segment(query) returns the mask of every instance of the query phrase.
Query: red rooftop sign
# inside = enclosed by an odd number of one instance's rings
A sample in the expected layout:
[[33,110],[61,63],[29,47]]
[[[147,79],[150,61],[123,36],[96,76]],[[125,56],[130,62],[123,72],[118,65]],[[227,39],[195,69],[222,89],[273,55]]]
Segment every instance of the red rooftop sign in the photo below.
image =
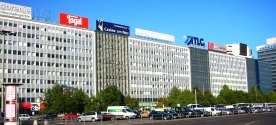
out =
[[88,18],[79,16],[72,15],[70,14],[60,13],[60,24],[72,26],[84,28],[88,29]]

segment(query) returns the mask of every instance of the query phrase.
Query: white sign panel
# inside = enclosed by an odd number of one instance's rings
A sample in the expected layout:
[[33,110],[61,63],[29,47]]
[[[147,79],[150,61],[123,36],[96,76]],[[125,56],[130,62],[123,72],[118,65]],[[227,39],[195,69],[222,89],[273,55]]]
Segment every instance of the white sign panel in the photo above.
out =
[[5,87],[6,101],[12,101],[16,100],[16,86],[7,86]]
[[6,109],[5,114],[6,119],[15,119],[16,117],[16,104],[6,104],[5,107],[5,111]]
[[30,7],[22,6],[8,3],[0,2],[0,15],[11,16],[21,18],[29,19],[33,18],[31,16],[32,12]]
[[139,29],[140,28],[135,28],[135,34],[140,36],[151,37],[149,38],[154,38],[158,39],[163,40],[174,42],[175,41],[175,37],[171,35],[165,34],[160,33],[147,30]]

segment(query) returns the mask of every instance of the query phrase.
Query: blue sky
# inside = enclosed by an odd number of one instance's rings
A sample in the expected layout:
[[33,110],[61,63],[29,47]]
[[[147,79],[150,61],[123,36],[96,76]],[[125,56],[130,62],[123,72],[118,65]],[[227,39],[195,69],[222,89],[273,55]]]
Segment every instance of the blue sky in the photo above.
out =
[[95,25],[97,18],[106,21],[130,26],[132,35],[134,35],[134,29],[139,28],[167,34],[174,35],[176,39],[176,44],[183,45],[185,40],[183,37],[189,35],[204,38],[205,42],[211,41],[223,45],[233,43],[246,43],[253,51],[254,58],[257,58],[256,50],[256,46],[266,44],[266,39],[272,37],[276,37],[276,9],[275,11],[276,0],[1,0],[5,2],[32,7],[34,12],[37,8],[46,10],[50,10],[55,12],[56,23],[58,23],[58,14],[61,12],[82,16],[89,18],[89,27],[95,30]]

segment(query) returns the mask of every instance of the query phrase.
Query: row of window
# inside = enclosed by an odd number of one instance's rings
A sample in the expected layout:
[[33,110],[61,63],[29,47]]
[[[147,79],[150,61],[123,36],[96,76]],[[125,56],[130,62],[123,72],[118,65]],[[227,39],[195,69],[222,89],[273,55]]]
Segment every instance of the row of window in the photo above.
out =
[[93,36],[91,35],[86,34],[86,35],[79,33],[75,33],[74,30],[70,32],[70,31],[62,29],[63,28],[58,29],[60,28],[50,27],[49,28],[41,27],[44,25],[38,25],[32,24],[34,25],[29,24],[31,25],[21,24],[15,23],[4,21],[4,24],[3,21],[0,21],[0,26],[18,27],[18,28],[30,30],[34,30],[46,32],[58,34],[71,35],[82,37],[90,38]]
[[[9,59],[5,59],[4,62],[8,63],[6,64],[11,64],[26,65],[41,66],[56,67],[70,68],[83,69],[88,69],[92,70],[93,68],[94,67],[90,65],[72,64],[62,63],[46,62],[33,61],[21,60]],[[1,61],[3,59],[1,58],[0,58]]]
[[[65,72],[53,71],[37,70],[33,70],[17,69],[12,69],[8,68],[10,69],[5,69],[5,73],[16,74],[14,75],[19,74],[27,74],[40,75],[55,76],[66,76],[81,77],[93,77],[93,75],[88,73],[79,73]],[[1,70],[0,72],[1,74]]]

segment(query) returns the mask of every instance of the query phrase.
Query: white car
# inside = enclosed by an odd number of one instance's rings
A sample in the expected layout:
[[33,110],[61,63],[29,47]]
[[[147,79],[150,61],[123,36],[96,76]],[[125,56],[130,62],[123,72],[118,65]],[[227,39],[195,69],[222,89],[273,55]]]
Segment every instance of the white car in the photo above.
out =
[[30,120],[30,116],[27,114],[19,114],[18,120],[19,119],[20,121],[29,120]]
[[101,120],[102,119],[102,115],[101,112],[87,112],[89,113],[84,113],[80,115],[77,119],[79,122],[86,121],[93,121],[93,122],[97,120]]

